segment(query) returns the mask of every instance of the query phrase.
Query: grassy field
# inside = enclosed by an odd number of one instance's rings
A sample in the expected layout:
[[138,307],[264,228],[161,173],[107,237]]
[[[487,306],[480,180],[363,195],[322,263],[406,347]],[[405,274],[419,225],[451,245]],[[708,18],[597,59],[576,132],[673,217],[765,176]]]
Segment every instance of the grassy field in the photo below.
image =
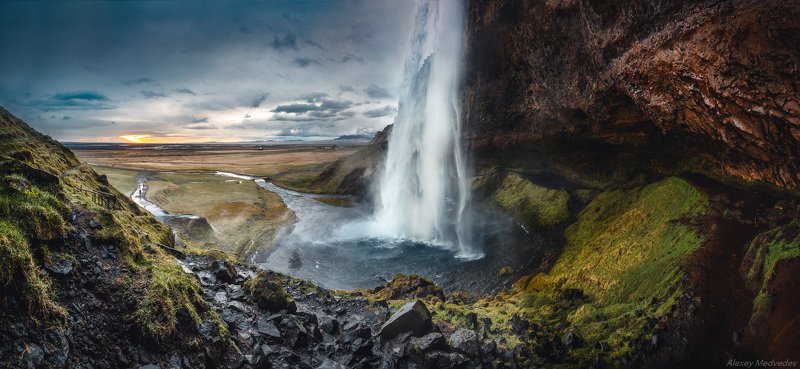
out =
[[190,214],[202,217],[203,221],[172,224],[187,240],[200,247],[220,249],[242,260],[247,258],[257,250],[270,248],[280,230],[292,224],[294,215],[277,195],[262,188],[251,181],[240,181],[213,173],[218,171],[274,178],[295,174],[314,175],[327,163],[358,150],[361,146],[343,146],[335,148],[322,145],[284,145],[257,150],[241,146],[231,145],[206,148],[154,147],[121,147],[117,150],[105,149],[74,150],[80,160],[91,163],[96,172],[107,175],[110,184],[128,196],[135,189],[137,176],[143,171],[147,172],[149,200],[173,214]]
[[173,171],[180,172],[207,172],[222,171],[255,176],[275,176],[286,172],[333,161],[359,150],[363,146],[338,146],[334,150],[332,146],[314,145],[288,145],[284,146],[268,147],[263,150],[258,150],[233,147],[216,147],[204,149],[163,149],[151,148],[108,150],[89,150],[73,149],[80,160],[96,165],[108,166],[116,168],[142,170],[161,172]]
[[205,218],[213,230],[219,248],[241,259],[245,259],[255,251],[272,246],[276,236],[281,229],[290,225],[294,219],[294,215],[284,204],[279,196],[262,188],[252,181],[233,181],[221,176],[211,176],[204,174],[185,174],[175,175],[168,173],[148,182],[149,188],[147,195],[148,200],[158,205],[173,214],[193,214]]

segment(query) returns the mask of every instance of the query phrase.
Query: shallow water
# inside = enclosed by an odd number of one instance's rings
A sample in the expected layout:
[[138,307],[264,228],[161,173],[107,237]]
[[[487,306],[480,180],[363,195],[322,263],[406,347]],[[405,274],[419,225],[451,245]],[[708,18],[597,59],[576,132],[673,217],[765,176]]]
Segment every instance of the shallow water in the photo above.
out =
[[[401,239],[362,237],[361,227],[369,227],[369,222],[363,221],[368,215],[356,208],[335,207],[315,200],[313,195],[300,193],[284,189],[262,180],[256,180],[260,186],[279,195],[297,217],[295,225],[280,235],[275,248],[268,254],[256,254],[252,260],[262,267],[312,281],[326,288],[339,289],[371,288],[384,282],[397,273],[414,273],[429,277],[448,290],[464,290],[481,293],[492,292],[516,279],[523,270],[533,265],[542,241],[534,235],[529,234],[504,216],[487,216],[476,231],[484,257],[474,260],[460,258],[457,250]],[[511,266],[517,272],[501,278],[498,273],[503,266]]]

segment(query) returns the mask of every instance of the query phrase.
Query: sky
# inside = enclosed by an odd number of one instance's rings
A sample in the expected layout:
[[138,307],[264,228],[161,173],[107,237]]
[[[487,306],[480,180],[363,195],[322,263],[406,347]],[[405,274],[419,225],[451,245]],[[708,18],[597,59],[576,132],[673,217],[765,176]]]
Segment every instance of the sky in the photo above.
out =
[[413,21],[415,0],[263,0],[259,1],[229,0],[200,1],[196,0],[14,1],[0,1],[0,104],[41,132],[65,142],[222,142],[291,139],[323,139],[347,134],[374,133],[392,122],[397,110],[397,94]]

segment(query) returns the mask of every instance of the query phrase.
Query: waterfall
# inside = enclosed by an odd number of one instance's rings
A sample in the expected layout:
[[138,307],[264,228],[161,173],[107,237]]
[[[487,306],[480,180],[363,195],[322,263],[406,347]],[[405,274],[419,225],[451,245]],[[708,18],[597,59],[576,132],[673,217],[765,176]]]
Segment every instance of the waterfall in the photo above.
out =
[[460,257],[473,258],[483,256],[471,243],[470,188],[468,175],[460,140],[459,103],[458,92],[462,59],[465,10],[465,0],[421,0],[418,6],[409,54],[406,60],[398,111],[389,144],[385,168],[376,193],[375,225],[377,233],[446,247],[457,251]]

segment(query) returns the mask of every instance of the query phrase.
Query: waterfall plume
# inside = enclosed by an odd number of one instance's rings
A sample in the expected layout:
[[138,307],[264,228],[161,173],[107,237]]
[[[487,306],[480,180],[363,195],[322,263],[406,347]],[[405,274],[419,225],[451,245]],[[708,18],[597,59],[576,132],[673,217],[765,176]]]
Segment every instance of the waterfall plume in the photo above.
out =
[[459,256],[470,258],[479,257],[483,254],[471,244],[470,185],[460,135],[459,87],[463,49],[463,39],[465,20],[464,1],[452,0],[419,1],[409,53],[406,60],[398,112],[390,139],[384,172],[380,178],[379,189],[376,193],[375,227],[379,233],[442,246],[458,251]]

